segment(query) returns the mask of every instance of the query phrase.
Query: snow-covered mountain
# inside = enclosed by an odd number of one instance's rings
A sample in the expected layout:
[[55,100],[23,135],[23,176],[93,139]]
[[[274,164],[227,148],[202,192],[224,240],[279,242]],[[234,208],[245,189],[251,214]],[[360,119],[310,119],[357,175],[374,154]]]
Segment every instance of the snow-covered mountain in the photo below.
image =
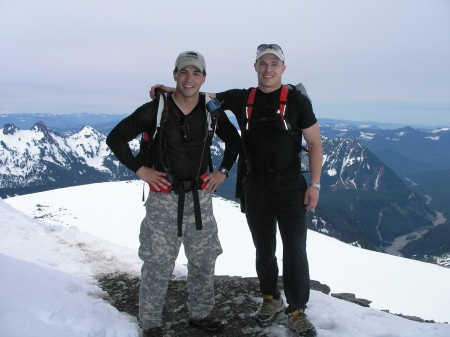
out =
[[320,201],[316,209],[312,228],[330,235],[346,242],[354,242],[366,248],[377,250],[383,250],[391,245],[395,238],[412,232],[422,227],[431,226],[438,215],[428,207],[424,198],[409,189],[393,170],[385,164],[358,140],[350,138],[323,139],[324,160],[321,181],[323,187]]
[[[85,126],[76,133],[65,137],[49,130],[43,123],[39,122],[28,130],[22,130],[9,123],[0,131],[1,177],[0,191],[2,196],[20,194],[20,189],[29,189],[48,186],[50,188],[87,183],[126,179],[135,177],[115,159],[105,142],[106,136],[89,126]],[[376,191],[406,189],[405,185],[399,177],[373,154],[367,147],[357,140],[348,138],[337,138],[331,139],[323,138],[324,148],[323,186],[324,190],[334,191],[342,189],[350,189]],[[212,151],[213,161],[218,162],[223,153],[223,144],[216,139]],[[131,143],[133,150],[138,151],[138,141],[134,139]],[[230,178],[227,183],[235,184]]]
[[[78,132],[63,136],[48,129],[42,122],[38,122],[28,130],[22,130],[11,124],[7,124],[0,131],[0,197],[4,197],[69,186],[73,186],[90,183],[122,180],[138,178],[135,174],[119,163],[106,144],[106,135],[89,126],[82,127]],[[222,156],[224,148],[223,143],[216,138],[211,149],[213,160],[216,164]],[[139,152],[139,141],[135,139],[129,143],[133,151]],[[230,183],[230,195],[234,186]]]
[[[321,123],[321,131],[324,138],[324,149],[325,157],[323,175],[328,181],[322,185],[333,190],[340,189],[383,190],[404,188],[402,182],[413,186],[412,173],[435,169],[450,169],[450,157],[446,155],[450,146],[450,128],[431,130],[419,130],[408,127],[394,130],[382,130],[373,126],[332,123]],[[1,177],[0,196],[25,193],[30,190],[43,190],[47,184],[52,184],[51,188],[94,182],[127,179],[135,177],[116,162],[105,143],[105,136],[110,129],[99,131],[91,126],[83,126],[75,132],[63,135],[49,129],[44,122],[38,122],[29,129],[21,129],[12,123],[7,123],[0,131]],[[58,129],[65,130],[67,118],[48,117],[50,124],[60,120]],[[105,116],[99,116],[94,119],[95,115],[87,118],[98,125],[103,121],[112,127],[112,122],[104,121]],[[217,161],[221,154],[219,143],[215,142],[217,150],[212,157]],[[24,125],[24,116],[15,116],[17,124]],[[75,116],[72,122],[80,124],[83,116]],[[137,150],[139,142],[135,141],[131,145]],[[233,196],[230,188],[227,197]],[[30,115],[25,122],[30,123]],[[68,172],[67,167],[75,168]]]
[[364,145],[358,140],[350,138],[323,139],[323,149],[324,157],[322,173],[322,184],[325,190],[335,191],[340,190],[349,190],[372,191],[376,192],[392,190],[399,190],[406,189],[406,186],[400,178],[387,166]]
[[[135,181],[85,185],[20,196],[0,201],[0,305],[0,336],[5,337],[27,336],[70,337],[104,336],[111,337],[138,337],[138,330],[135,320],[119,312],[102,299],[103,295],[95,280],[95,275],[117,271],[138,275],[141,263],[137,256],[138,238],[140,223],[145,211],[141,201],[142,183]],[[438,322],[448,322],[450,318],[450,293],[448,289],[450,270],[434,265],[379,253],[351,246],[319,233],[308,231],[308,251],[312,278],[330,286],[332,293],[350,292],[372,301],[371,308],[361,307],[312,290],[308,310],[309,317],[316,326],[320,337],[424,337],[446,337],[450,335],[449,324],[421,323],[409,320],[381,311],[386,309],[395,314],[411,315]],[[255,276],[254,263],[254,249],[244,215],[240,212],[237,203],[214,197],[214,208],[219,228],[219,235],[224,251],[217,261],[216,275]],[[174,272],[178,277],[186,274],[186,259],[181,249]],[[284,326],[270,327],[271,335],[279,337],[293,336]],[[277,257],[281,260],[282,244],[280,240]]]
[[[0,131],[0,197],[43,190],[89,183],[124,179],[134,177],[134,174],[118,163],[106,144],[106,136],[89,126],[84,127],[76,133],[66,137],[60,135],[47,129],[43,123],[39,122],[27,130],[22,130],[9,123]],[[138,141],[133,141],[132,146],[138,147]]]

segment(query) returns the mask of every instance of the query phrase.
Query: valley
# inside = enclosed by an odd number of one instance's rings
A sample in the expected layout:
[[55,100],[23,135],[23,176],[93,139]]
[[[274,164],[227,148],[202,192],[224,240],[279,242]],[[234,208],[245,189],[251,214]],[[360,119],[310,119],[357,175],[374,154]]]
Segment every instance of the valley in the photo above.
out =
[[[389,247],[385,248],[384,252],[388,254],[403,257],[400,251],[406,246],[409,242],[417,240],[423,237],[423,235],[427,233],[430,229],[430,227],[425,227],[404,235],[397,237],[392,243]],[[436,218],[433,222],[433,226],[435,226],[446,223],[446,220],[442,213],[436,211]]]

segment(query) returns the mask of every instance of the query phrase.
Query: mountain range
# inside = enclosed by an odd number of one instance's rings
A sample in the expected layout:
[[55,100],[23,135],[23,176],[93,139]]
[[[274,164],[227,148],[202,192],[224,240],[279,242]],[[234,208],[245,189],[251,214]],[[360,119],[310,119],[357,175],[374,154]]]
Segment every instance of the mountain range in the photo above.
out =
[[[448,188],[450,180],[450,159],[448,153],[450,138],[450,128],[434,130],[406,128],[385,130],[372,125],[344,124],[340,122],[321,122],[321,132],[323,137],[324,159],[321,182],[323,186],[319,205],[310,217],[309,228],[325,233],[342,241],[377,251],[387,251],[413,258],[446,265],[450,259],[450,239],[441,244],[441,250],[435,250],[437,238],[448,237],[449,228],[443,225],[450,216],[448,208]],[[88,115],[60,117],[53,115],[47,121],[45,115],[10,116],[0,133],[0,194],[1,198],[70,186],[100,182],[136,179],[135,175],[118,162],[105,143],[106,134],[124,116],[108,116]],[[234,187],[236,167],[232,168],[228,181],[220,186],[217,195],[234,200]],[[214,139],[212,150],[213,161],[217,167],[223,153],[223,145],[218,139]],[[395,250],[391,250],[397,239],[404,236],[409,238]],[[23,129],[16,125],[26,126],[34,119],[39,121],[27,129]],[[130,143],[135,152],[139,149],[139,141],[135,140]],[[0,115],[0,122],[6,119]]]

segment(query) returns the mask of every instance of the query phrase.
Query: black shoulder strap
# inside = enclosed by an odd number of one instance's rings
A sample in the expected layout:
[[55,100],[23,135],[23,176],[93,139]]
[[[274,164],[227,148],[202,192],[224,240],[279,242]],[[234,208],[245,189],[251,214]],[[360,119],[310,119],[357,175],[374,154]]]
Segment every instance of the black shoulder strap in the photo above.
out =
[[[219,116],[221,104],[217,99],[212,99],[208,94],[202,93],[205,97],[205,106],[207,125],[209,142],[209,146],[212,146],[213,137],[215,132],[217,128],[217,124]],[[214,170],[211,153],[209,150],[208,164],[210,173],[212,173]]]
[[[250,175],[252,171],[252,166],[249,157],[245,140],[246,138],[246,133],[248,129],[250,118],[252,114],[253,106],[256,93],[256,88],[249,88],[247,93],[245,109],[244,113],[242,113],[241,128],[241,137],[242,149],[244,156],[239,156],[238,167],[238,182],[237,186],[241,186],[239,180],[243,179],[244,164],[245,166],[245,171],[247,175]],[[237,191],[237,194],[241,194],[240,191]],[[243,193],[241,197],[241,201],[242,203]]]

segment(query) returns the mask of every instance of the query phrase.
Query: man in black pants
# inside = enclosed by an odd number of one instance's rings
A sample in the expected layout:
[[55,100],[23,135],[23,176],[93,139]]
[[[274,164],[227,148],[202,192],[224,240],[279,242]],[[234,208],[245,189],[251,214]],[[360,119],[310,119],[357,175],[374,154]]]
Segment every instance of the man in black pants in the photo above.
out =
[[[284,99],[280,99],[283,89],[281,77],[286,68],[284,54],[280,46],[273,44],[263,44],[258,47],[254,67],[258,77],[258,86],[256,90],[253,103],[249,105],[248,98],[251,91],[236,89],[209,95],[223,102],[222,108],[233,112],[240,126],[243,150],[239,158],[237,188],[237,195],[241,200],[241,209],[245,212],[256,250],[256,268],[263,297],[263,303],[255,318],[261,323],[269,323],[275,315],[284,309],[288,317],[288,327],[300,336],[316,336],[316,330],[305,314],[306,305],[309,299],[309,269],[306,250],[307,224],[307,211],[315,208],[319,199],[320,179],[322,164],[322,147],[319,127],[308,98],[294,90],[288,90],[286,107],[281,104]],[[288,305],[286,309],[277,285],[279,271],[276,256],[276,241],[277,223],[283,243],[283,273],[284,291]],[[309,186],[302,174],[298,155],[302,137],[306,140],[309,152],[311,180]],[[284,116],[281,111],[286,108]]]

